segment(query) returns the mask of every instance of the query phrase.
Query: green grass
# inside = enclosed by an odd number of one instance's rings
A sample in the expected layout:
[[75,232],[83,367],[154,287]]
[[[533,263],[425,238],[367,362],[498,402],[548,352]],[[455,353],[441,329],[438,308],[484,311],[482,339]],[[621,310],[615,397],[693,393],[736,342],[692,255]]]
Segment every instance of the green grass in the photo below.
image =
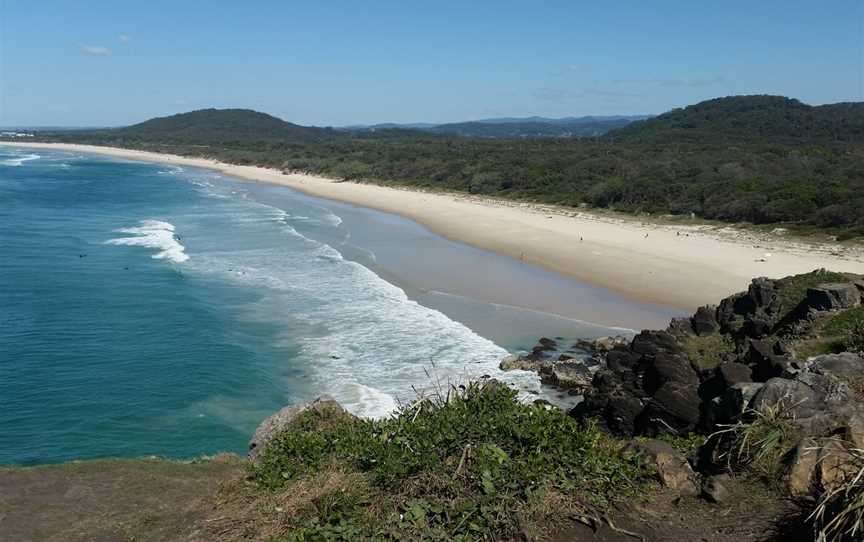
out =
[[806,299],[807,289],[817,286],[818,284],[830,282],[843,282],[849,280],[848,276],[844,274],[823,270],[818,270],[811,272],[787,277],[777,281],[777,311],[781,318],[784,317],[796,308],[802,300]]
[[769,483],[779,483],[783,457],[791,451],[798,442],[798,434],[789,411],[790,406],[782,403],[774,405],[766,405],[757,410],[748,410],[745,418],[714,434],[725,441],[726,455],[730,470],[741,470],[754,474]]
[[795,346],[796,358],[803,359],[812,356],[848,351],[857,352],[864,352],[864,306],[860,306],[837,313],[822,316],[815,321],[808,336],[799,341]]
[[714,334],[699,336],[694,336],[688,335],[680,337],[679,341],[692,364],[697,370],[708,370],[716,368],[729,355],[734,354],[735,348],[734,342],[730,336],[716,333]]
[[836,336],[844,336],[854,331],[864,323],[864,305],[846,310],[832,317],[827,321],[822,330],[825,335]]
[[637,497],[646,487],[648,474],[637,458],[625,457],[621,445],[592,426],[582,427],[560,410],[518,403],[513,390],[499,385],[473,384],[465,388],[415,402],[390,419],[378,421],[361,420],[335,412],[308,412],[298,417],[291,429],[281,434],[267,450],[253,474],[263,490],[297,493],[297,484],[343,472],[351,484],[335,483],[331,492],[313,498],[290,517],[290,528],[280,540],[345,540],[368,539],[445,540],[509,539],[528,529],[540,529],[550,516],[605,509],[613,500]]

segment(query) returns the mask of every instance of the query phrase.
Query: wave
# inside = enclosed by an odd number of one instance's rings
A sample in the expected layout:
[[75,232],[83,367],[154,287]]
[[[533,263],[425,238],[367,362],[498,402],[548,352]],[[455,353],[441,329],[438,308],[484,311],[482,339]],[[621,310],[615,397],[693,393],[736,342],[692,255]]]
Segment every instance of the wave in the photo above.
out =
[[173,224],[158,220],[142,220],[139,227],[123,228],[113,231],[133,235],[133,237],[124,237],[107,240],[104,244],[131,246],[138,246],[159,249],[151,258],[158,259],[166,259],[178,263],[186,262],[189,258],[185,251],[185,247],[179,242],[179,238],[175,233],[175,228]]
[[42,157],[37,154],[29,154],[27,155],[21,156],[0,161],[0,165],[1,164],[14,167],[18,167],[22,166],[24,162],[40,159]]
[[281,330],[274,341],[276,345],[299,349],[290,362],[311,369],[310,394],[330,394],[355,415],[380,418],[389,415],[399,403],[414,399],[416,391],[461,383],[469,379],[490,375],[514,385],[522,392],[523,398],[535,398],[540,384],[534,373],[502,372],[497,366],[508,351],[442,313],[411,300],[404,290],[386,281],[361,264],[344,258],[340,252],[329,245],[306,237],[290,226],[271,221],[269,225],[252,217],[274,217],[273,207],[248,202],[236,203],[246,207],[246,216],[236,212],[227,213],[237,229],[236,239],[267,238],[271,240],[263,246],[238,250],[222,246],[216,251],[198,251],[189,271],[220,275],[225,279],[265,290],[260,299],[246,308],[246,318],[271,324],[277,322]]
[[303,386],[308,397],[329,393],[352,413],[366,417],[386,417],[401,403],[413,399],[417,391],[459,383],[488,374],[517,387],[526,399],[539,392],[540,384],[534,373],[501,372],[497,364],[509,352],[441,312],[415,302],[402,290],[359,263],[347,259],[332,246],[303,235],[310,224],[339,227],[343,219],[325,207],[298,202],[283,209],[256,201],[232,183],[215,182],[218,176],[187,174],[181,177],[191,180],[206,195],[220,199],[204,214],[195,214],[195,220],[208,225],[202,231],[221,232],[217,236],[200,238],[194,259],[183,269],[261,290],[255,301],[244,305],[238,318],[278,326],[271,340],[273,346],[291,351],[286,363],[310,370]]

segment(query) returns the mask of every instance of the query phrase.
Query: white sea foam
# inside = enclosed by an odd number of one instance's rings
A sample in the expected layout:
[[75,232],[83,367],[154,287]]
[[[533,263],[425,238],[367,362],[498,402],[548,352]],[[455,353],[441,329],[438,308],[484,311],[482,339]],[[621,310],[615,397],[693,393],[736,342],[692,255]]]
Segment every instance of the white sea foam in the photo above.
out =
[[357,262],[346,260],[336,248],[304,236],[298,230],[317,223],[333,227],[340,225],[343,220],[327,208],[301,203],[282,209],[258,203],[232,184],[223,185],[211,177],[189,175],[206,195],[221,199],[214,208],[195,216],[206,223],[203,231],[230,231],[230,235],[204,236],[196,247],[196,256],[185,265],[188,272],[215,275],[262,291],[258,301],[246,305],[240,319],[279,325],[282,330],[272,340],[273,346],[291,351],[285,362],[309,372],[302,386],[308,397],[326,392],[359,416],[380,417],[388,415],[399,403],[414,399],[416,391],[489,375],[515,385],[527,399],[540,389],[536,374],[516,371],[503,373],[497,366],[507,351],[444,314],[409,299],[406,293]]
[[487,375],[512,383],[528,398],[540,388],[535,373],[501,372],[497,366],[507,351],[443,314],[409,299],[402,289],[384,280],[363,265],[346,259],[334,248],[304,236],[290,226],[275,220],[282,215],[272,207],[250,202],[236,202],[229,213],[236,232],[232,237],[257,246],[227,246],[223,243],[215,250],[198,251],[189,272],[217,273],[229,280],[267,289],[260,301],[249,307],[246,317],[261,322],[284,322],[284,336],[276,340],[276,345],[301,349],[291,362],[311,369],[310,395],[325,393],[332,395],[353,413],[366,417],[382,417],[392,412],[399,402],[410,401],[416,391]]
[[185,251],[185,247],[179,241],[173,224],[158,220],[142,220],[139,227],[122,228],[113,231],[120,233],[132,234],[132,237],[121,237],[108,240],[104,244],[132,246],[140,246],[159,250],[151,257],[155,259],[166,259],[178,263],[186,262],[189,258]]
[[20,156],[0,161],[3,164],[9,166],[18,167],[22,166],[24,162],[40,159],[42,157],[37,154],[27,154],[29,155]]

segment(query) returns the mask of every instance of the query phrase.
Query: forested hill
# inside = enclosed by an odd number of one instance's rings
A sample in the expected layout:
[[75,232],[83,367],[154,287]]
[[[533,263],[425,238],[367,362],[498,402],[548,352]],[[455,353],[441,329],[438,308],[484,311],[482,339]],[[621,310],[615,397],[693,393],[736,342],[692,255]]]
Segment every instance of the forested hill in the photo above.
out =
[[716,98],[679,109],[645,120],[633,123],[608,133],[607,138],[622,142],[668,143],[672,142],[709,143],[737,143],[741,142],[805,144],[839,142],[864,142],[864,102],[831,104],[819,106],[810,106],[797,100],[780,96],[761,95]]
[[204,109],[195,111],[157,118],[123,128],[107,131],[106,134],[125,139],[182,141],[191,142],[272,141],[302,141],[317,140],[334,135],[334,130],[296,125],[267,114],[247,109]]
[[625,126],[634,121],[649,117],[645,115],[633,116],[594,116],[551,118],[534,116],[521,118],[515,117],[482,119],[474,121],[439,124],[420,123],[410,124],[399,124],[389,123],[364,126],[352,126],[341,128],[342,131],[358,133],[381,132],[387,130],[411,130],[446,135],[495,139],[567,138],[597,137],[611,130]]
[[606,133],[611,130],[625,126],[632,122],[629,118],[611,119],[597,119],[586,118],[576,119],[572,122],[539,122],[535,121],[487,122],[482,121],[445,124],[426,129],[434,133],[472,137],[497,138],[531,138],[554,137],[595,137]]
[[261,113],[243,110],[206,110],[168,117],[117,130],[36,133],[36,140],[99,144],[214,158],[230,163],[256,165],[317,174],[340,179],[460,192],[576,207],[587,206],[636,213],[691,215],[725,221],[780,225],[848,237],[864,236],[864,136],[862,132],[863,104],[837,104],[812,107],[784,97],[745,96],[712,100],[629,125],[600,138],[496,138],[464,137],[406,129],[354,132],[297,126]]

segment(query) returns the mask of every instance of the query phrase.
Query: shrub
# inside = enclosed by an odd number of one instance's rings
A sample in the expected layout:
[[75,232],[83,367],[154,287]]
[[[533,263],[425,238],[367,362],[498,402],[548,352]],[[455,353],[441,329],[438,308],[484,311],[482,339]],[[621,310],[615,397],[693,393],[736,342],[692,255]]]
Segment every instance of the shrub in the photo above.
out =
[[[369,421],[325,411],[304,413],[269,446],[253,475],[261,486],[272,491],[291,491],[292,484],[336,468],[361,475],[373,494],[359,497],[346,488],[339,495],[332,515],[317,513],[318,507],[294,518],[291,539],[450,539],[509,538],[548,515],[564,515],[577,510],[583,515],[608,506],[614,500],[637,496],[648,478],[637,458],[625,457],[619,444],[592,425],[582,426],[558,409],[519,403],[513,390],[496,383],[478,383],[420,399],[400,409],[390,420]],[[554,501],[555,509],[543,506]],[[368,503],[375,502],[372,512]]]

